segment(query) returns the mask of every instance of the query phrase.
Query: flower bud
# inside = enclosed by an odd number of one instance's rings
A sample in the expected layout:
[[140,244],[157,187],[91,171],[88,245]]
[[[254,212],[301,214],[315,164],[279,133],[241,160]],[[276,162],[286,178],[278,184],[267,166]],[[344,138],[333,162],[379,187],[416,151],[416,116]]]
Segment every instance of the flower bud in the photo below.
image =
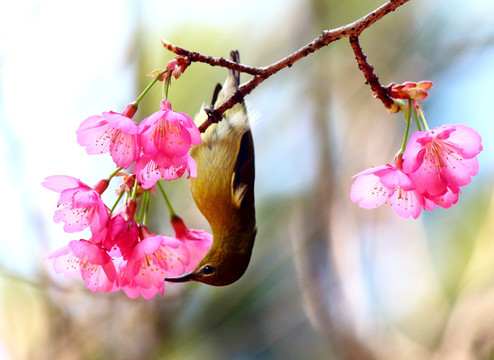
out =
[[393,99],[394,102],[393,103],[390,107],[387,107],[388,112],[393,113],[397,113],[401,111],[404,111],[405,107],[405,103],[401,100],[397,99]]
[[107,179],[103,179],[99,181],[93,188],[97,193],[101,195],[107,188],[109,184],[109,180]]
[[129,118],[133,118],[133,117],[137,111],[138,107],[137,104],[133,103],[129,104],[128,104],[122,113],[122,115],[127,117]]

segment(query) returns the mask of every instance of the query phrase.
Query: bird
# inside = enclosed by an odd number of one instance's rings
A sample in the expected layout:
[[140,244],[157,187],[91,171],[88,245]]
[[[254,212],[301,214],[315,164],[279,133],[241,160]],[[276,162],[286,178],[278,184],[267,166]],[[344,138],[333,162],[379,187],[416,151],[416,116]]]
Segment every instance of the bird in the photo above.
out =
[[[165,278],[169,282],[180,282],[195,281],[214,286],[223,286],[232,284],[242,277],[249,264],[257,232],[255,211],[254,190],[255,173],[254,146],[246,104],[241,101],[225,112],[222,120],[209,126],[202,136],[202,143],[193,147],[190,153],[197,165],[197,178],[190,178],[190,190],[195,203],[210,225],[213,237],[212,246],[194,270],[174,278]],[[227,78],[223,85],[218,84],[214,92],[211,108],[217,108],[234,94],[240,83],[240,71],[229,70]],[[239,63],[239,51],[232,51],[229,56],[232,61]],[[197,124],[202,122],[206,116],[202,108],[195,120]]]

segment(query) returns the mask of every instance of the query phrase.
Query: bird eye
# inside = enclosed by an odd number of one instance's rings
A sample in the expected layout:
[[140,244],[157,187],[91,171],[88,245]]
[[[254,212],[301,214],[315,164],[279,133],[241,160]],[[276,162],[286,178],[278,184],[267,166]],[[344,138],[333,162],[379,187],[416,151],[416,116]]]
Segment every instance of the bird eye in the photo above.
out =
[[205,275],[209,275],[213,273],[214,269],[212,266],[207,265],[203,267],[202,272]]

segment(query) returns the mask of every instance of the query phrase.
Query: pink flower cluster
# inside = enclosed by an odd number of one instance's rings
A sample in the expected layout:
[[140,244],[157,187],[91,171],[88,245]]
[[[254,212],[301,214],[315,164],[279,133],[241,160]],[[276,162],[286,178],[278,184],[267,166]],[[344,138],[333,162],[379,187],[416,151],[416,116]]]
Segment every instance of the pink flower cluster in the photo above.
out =
[[482,149],[481,137],[475,130],[463,125],[445,125],[429,131],[418,131],[411,137],[403,154],[397,156],[393,165],[385,165],[371,168],[354,175],[355,180],[351,188],[351,200],[358,203],[362,208],[371,209],[387,203],[401,216],[405,218],[411,217],[416,218],[420,215],[422,209],[431,211],[437,206],[448,208],[457,203],[461,187],[470,183],[472,177],[478,173],[479,167],[477,156]]
[[[74,240],[49,256],[57,273],[63,273],[68,277],[81,276],[91,291],[112,292],[122,289],[131,299],[142,295],[147,300],[164,291],[164,278],[177,276],[196,267],[212,244],[212,235],[200,230],[189,230],[180,217],[173,215],[172,220],[175,236],[152,234],[144,224],[139,221],[147,216],[149,196],[143,194],[150,191],[160,179],[173,180],[182,177],[186,171],[189,177],[196,177],[196,165],[189,153],[192,146],[202,143],[200,132],[188,115],[171,110],[171,104],[166,100],[162,100],[160,110],[144,119],[139,125],[132,119],[137,110],[137,104],[131,103],[121,114],[111,111],[86,118],[77,131],[77,142],[85,147],[88,154],[109,153],[118,168],[110,179],[120,170],[132,167],[131,174],[126,174],[123,183],[117,193],[121,195],[127,194],[127,201],[116,211],[110,210],[100,197],[109,185],[109,179],[102,180],[92,188],[76,178],[68,176],[49,176],[42,185],[60,194],[54,217],[56,223],[64,222],[64,232],[72,233],[90,229],[89,239]],[[177,59],[169,64],[167,74],[178,77],[188,63],[183,59]],[[138,198],[141,198],[140,215],[136,216]],[[114,206],[120,201],[120,195]]]
[[195,177],[197,172],[194,160],[188,153],[191,146],[200,144],[202,140],[198,128],[187,114],[173,111],[170,103],[166,100],[161,100],[161,110],[144,119],[138,126],[132,118],[138,108],[131,103],[122,113],[111,112],[104,112],[100,115],[91,116],[82,123],[77,131],[77,140],[80,145],[85,146],[88,154],[99,154],[109,152],[116,165],[126,169],[134,164],[133,171],[142,187],[146,189],[152,188],[159,179],[170,180],[181,178],[186,170],[189,177]]
[[175,237],[151,234],[147,227],[135,221],[136,202],[130,198],[117,212],[111,213],[101,199],[101,195],[108,185],[108,180],[102,180],[93,188],[70,176],[49,176],[43,184],[47,188],[61,194],[54,217],[55,222],[63,222],[65,231],[71,233],[89,228],[91,233],[90,240],[83,239],[71,241],[68,245],[52,253],[48,258],[53,260],[54,269],[58,273],[63,273],[68,277],[81,276],[91,291],[106,293],[122,290],[131,298],[137,298],[140,294],[147,300],[159,293],[163,294],[165,277],[173,277],[195,268],[212,244],[212,235],[200,230],[189,230],[178,216],[172,217],[172,225],[175,231]]
[[[393,165],[388,164],[383,166],[373,167],[354,175],[355,180],[351,188],[350,196],[352,201],[358,203],[362,208],[371,209],[387,203],[401,216],[405,218],[411,217],[416,218],[420,215],[422,209],[431,211],[437,206],[448,208],[457,203],[461,187],[470,183],[472,177],[478,173],[479,167],[477,156],[482,150],[482,141],[480,135],[473,129],[463,125],[445,125],[429,130],[420,101],[428,98],[428,92],[433,86],[432,81],[422,81],[418,82],[408,82],[398,85],[393,83],[389,87],[389,94],[394,100],[393,105],[387,109],[391,112],[405,111],[405,118],[407,125],[403,146],[396,157]],[[406,142],[410,125],[412,111],[415,115],[418,131]],[[422,132],[419,119],[426,130]],[[402,100],[407,100],[407,104]]]

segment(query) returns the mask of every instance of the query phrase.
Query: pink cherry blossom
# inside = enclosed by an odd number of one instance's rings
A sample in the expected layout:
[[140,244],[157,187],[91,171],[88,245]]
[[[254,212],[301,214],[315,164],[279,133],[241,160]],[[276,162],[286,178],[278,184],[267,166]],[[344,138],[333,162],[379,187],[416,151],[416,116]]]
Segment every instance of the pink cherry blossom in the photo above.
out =
[[426,201],[430,201],[434,204],[443,208],[449,208],[453,205],[457,203],[459,198],[459,194],[461,193],[460,189],[452,189],[448,187],[446,193],[443,194],[438,196],[431,196],[427,194],[424,194]]
[[47,259],[54,259],[53,263],[54,269],[57,273],[64,273],[66,277],[70,277],[81,276],[86,283],[89,289],[95,292],[101,291],[103,293],[111,291],[118,285],[117,273],[111,258],[106,251],[99,246],[89,241],[80,239],[82,240],[72,241],[66,246],[49,255]]
[[182,157],[169,158],[165,156],[161,156],[158,154],[154,159],[155,162],[160,165],[160,171],[161,175],[164,180],[174,180],[182,177],[185,172],[189,173],[188,174],[187,178],[193,177],[194,179],[197,175],[197,167],[195,162],[193,158],[188,154]]
[[88,118],[82,123],[77,131],[77,140],[80,145],[85,146],[88,154],[98,154],[110,152],[113,160],[118,167],[128,168],[137,158],[139,154],[137,140],[138,126],[131,118],[135,111],[131,103],[122,114],[111,111],[102,113],[102,116],[98,115],[92,116]]
[[354,175],[355,180],[352,185],[350,195],[352,202],[358,202],[360,207],[367,209],[372,209],[387,203],[401,216],[405,218],[411,217],[416,218],[420,215],[422,208],[431,210],[435,207],[433,203],[425,200],[423,195],[415,190],[415,186],[411,179],[402,171],[394,166],[388,164],[386,165],[371,168]]
[[175,237],[180,240],[186,245],[189,255],[189,263],[185,267],[186,272],[194,270],[199,263],[208,251],[212,243],[212,235],[204,231],[200,230],[188,229],[181,218],[177,216],[171,218],[171,222],[175,232]]
[[143,189],[149,189],[153,187],[161,178],[161,174],[162,170],[160,166],[154,161],[152,157],[141,156],[136,162],[133,168],[133,171],[136,176],[137,180]]
[[186,170],[188,174],[188,178],[197,176],[197,168],[194,159],[188,154],[181,157],[170,158],[158,152],[154,157],[148,157],[142,156],[136,163],[133,169],[142,188],[147,189],[152,188],[161,177],[165,180],[174,180],[182,177]]
[[152,287],[146,288],[138,286],[123,286],[121,287],[122,289],[128,297],[132,299],[137,299],[141,295],[144,299],[148,300],[152,299],[155,295],[159,293],[163,296],[164,288],[164,283],[160,288]]
[[69,233],[81,231],[90,226],[96,242],[104,234],[100,232],[105,229],[109,218],[109,210],[103,202],[100,195],[108,185],[108,180],[102,180],[96,185],[94,189],[85,184],[78,179],[68,176],[51,176],[46,178],[42,185],[48,189],[60,193],[60,197],[57,204],[58,208],[55,212],[54,216],[54,220],[57,224],[62,221],[65,223],[64,227],[64,231]]
[[188,254],[183,244],[180,240],[170,237],[159,235],[148,235],[135,246],[125,266],[123,276],[126,280],[126,285],[122,288],[130,298],[140,294],[147,299],[151,298],[158,293],[163,294],[165,277],[177,276],[183,273],[185,268],[183,263],[189,263]]
[[198,128],[188,115],[183,113],[172,111],[170,102],[166,100],[162,100],[160,110],[146,118],[139,124],[139,142],[142,148],[143,155],[149,158],[153,158],[158,152],[169,158],[180,158],[186,155],[190,151],[190,146],[200,144],[202,140]]
[[108,223],[108,233],[103,243],[103,244],[113,257],[123,257],[123,259],[128,259],[132,250],[137,243],[139,238],[139,232],[137,223],[134,217],[136,208],[136,204],[134,200],[129,200],[126,204],[121,207],[111,218]]
[[471,177],[478,173],[479,165],[476,157],[483,148],[480,135],[474,130],[464,125],[445,125],[426,132],[418,131],[411,137],[403,155],[403,169],[413,181],[418,191],[432,197],[442,196],[450,189],[455,193],[459,192],[454,190],[471,182]]

